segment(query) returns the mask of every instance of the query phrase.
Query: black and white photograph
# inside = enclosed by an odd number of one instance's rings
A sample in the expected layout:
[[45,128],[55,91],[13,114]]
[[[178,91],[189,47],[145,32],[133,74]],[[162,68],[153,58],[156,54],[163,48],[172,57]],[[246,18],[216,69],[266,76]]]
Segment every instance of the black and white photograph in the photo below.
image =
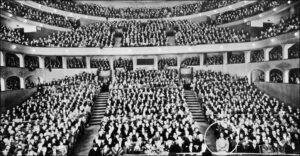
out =
[[1,0],[0,53],[0,156],[192,156],[300,156],[300,1],[296,0]]

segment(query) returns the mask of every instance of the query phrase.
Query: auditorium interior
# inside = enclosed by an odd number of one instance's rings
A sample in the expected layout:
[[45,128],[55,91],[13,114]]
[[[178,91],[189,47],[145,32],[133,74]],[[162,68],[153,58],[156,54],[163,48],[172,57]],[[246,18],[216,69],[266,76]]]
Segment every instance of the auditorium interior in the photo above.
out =
[[300,154],[300,51],[299,44],[300,22],[299,18],[300,1],[294,0],[121,0],[1,0],[0,53],[0,87],[1,91],[0,124],[0,156],[75,156],[168,155],[172,156],[229,155],[236,156],[247,155],[286,155],[295,156]]

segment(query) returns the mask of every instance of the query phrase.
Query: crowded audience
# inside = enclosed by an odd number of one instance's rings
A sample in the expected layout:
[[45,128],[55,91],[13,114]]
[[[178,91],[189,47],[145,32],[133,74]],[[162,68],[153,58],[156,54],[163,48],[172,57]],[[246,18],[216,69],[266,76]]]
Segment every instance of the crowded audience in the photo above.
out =
[[[105,115],[101,123],[98,133],[93,142],[94,144],[90,152],[91,154],[96,152],[116,155],[125,154],[162,154],[188,152],[202,152],[206,149],[203,147],[204,141],[204,136],[200,132],[192,118],[191,112],[189,110],[184,95],[184,90],[182,86],[164,87],[164,81],[173,80],[174,70],[149,71],[139,70],[138,71],[124,72],[115,77],[127,81],[136,80],[145,85],[150,81],[156,83],[156,86],[142,87],[130,87],[126,88],[110,89]],[[127,85],[128,84],[118,80],[114,83]]]
[[11,67],[20,67],[20,62],[19,57],[15,55],[10,53],[7,53],[6,52],[5,57],[6,66]]
[[259,40],[269,38],[293,31],[299,30],[300,26],[299,27],[300,23],[298,15],[294,14],[294,15],[284,17],[286,18],[281,18],[279,23],[278,24],[274,24],[270,27],[265,29],[259,33],[261,34],[255,38]]
[[217,27],[213,25],[206,23],[195,23],[185,20],[181,21],[175,21],[176,24],[174,28],[175,37],[175,41],[176,45],[191,45],[206,44],[227,43],[234,43],[245,42],[250,41],[250,36],[247,31],[246,33],[244,30],[236,30],[232,28],[224,27]]
[[143,69],[138,69],[140,70],[129,71],[117,72],[116,70],[115,75],[115,80],[114,82],[110,84],[109,89],[114,89],[133,88],[154,87],[154,88],[159,87],[175,87],[179,85],[178,72],[179,71],[175,69],[161,70],[162,71],[151,70],[147,71]]
[[221,55],[215,55],[209,56],[206,54],[204,58],[204,64],[207,65],[218,65],[223,64],[223,57],[222,53]]
[[300,69],[298,68],[296,69],[294,69],[290,70],[289,75],[289,83],[296,84],[300,84]]
[[39,62],[38,57],[34,56],[32,56],[26,55],[24,58],[25,62],[25,66],[29,71],[33,71],[38,68],[39,68]]
[[289,59],[300,58],[300,48],[299,43],[296,43],[296,44],[289,48],[288,51],[288,57]]
[[0,35],[1,41],[7,41],[13,43],[21,44],[24,45],[28,45],[29,43],[29,39],[25,37],[23,33],[21,33],[19,29],[14,29],[7,26],[1,24],[0,31]]
[[251,62],[263,62],[264,60],[264,50],[262,49],[258,49],[260,50],[255,50],[251,51],[250,63]]
[[67,67],[70,68],[85,68],[86,66],[86,64],[85,57],[74,57],[72,58],[68,58],[67,61]]
[[132,21],[122,21],[117,24],[118,27],[122,28],[122,35],[121,46],[124,47],[132,47],[153,46],[164,46],[168,45],[167,39],[166,32],[167,27],[170,27],[171,23],[167,21],[157,20],[150,20],[144,23],[140,21],[130,20]]
[[45,68],[47,68],[51,71],[52,68],[62,68],[62,57],[58,56],[54,57],[45,57]]
[[130,71],[133,70],[133,60],[131,59],[124,59],[120,57],[119,59],[114,60],[113,65],[114,69],[118,68],[122,68],[126,71]]
[[102,71],[106,71],[110,70],[110,64],[108,59],[104,59],[98,58],[100,59],[92,58],[91,57],[90,63],[90,67],[93,68],[97,68]]
[[51,13],[42,11],[19,3],[14,1],[1,1],[0,6],[1,10],[6,11],[13,14],[14,15],[30,20],[46,24],[60,27],[69,28],[75,28],[79,26],[79,22],[77,20],[65,17],[61,15]]
[[[299,147],[300,142],[299,138],[300,108],[295,109],[288,105],[276,99],[269,96],[256,88],[253,84],[249,84],[246,77],[239,77],[212,71],[196,71],[193,81],[193,89],[197,94],[201,104],[204,108],[207,119],[210,123],[217,121],[219,121],[215,130],[217,138],[220,138],[217,144],[217,151],[230,152],[234,150],[239,153],[283,153],[299,153],[299,149],[294,147]],[[237,149],[234,148],[237,144]]]
[[265,73],[263,72],[261,73],[259,74],[261,75],[259,75],[257,80],[261,82],[264,82],[265,80]]
[[280,46],[276,46],[278,47],[274,47],[269,53],[269,59],[270,61],[277,60],[282,60],[283,56],[282,55],[282,47]]
[[162,18],[167,17],[171,17],[184,16],[212,10],[227,6],[235,3],[240,0],[224,0],[220,1],[216,0],[206,0],[197,2],[182,4],[171,7],[159,7],[155,8],[147,7],[126,7],[121,8],[113,7],[107,7],[96,4],[81,3],[77,3],[72,1],[64,0],[48,0],[44,1],[34,0],[35,2],[51,7],[71,12],[88,15],[95,16],[110,18],[138,19]]
[[259,0],[255,2],[244,7],[239,8],[235,10],[225,11],[227,12],[222,13],[217,16],[215,21],[213,21],[217,24],[220,24],[227,23],[239,20],[252,16],[256,15],[260,13],[265,12],[278,6],[287,3],[287,1],[283,0]]
[[181,67],[191,66],[195,66],[200,65],[200,57],[198,56],[194,56],[196,57],[189,57],[184,59],[181,63]]
[[279,70],[275,69],[271,71],[270,74],[270,82],[278,83],[282,83],[283,81],[283,73]]
[[46,83],[40,87],[36,93],[20,105],[14,107],[1,114],[1,122],[0,133],[1,137],[0,146],[1,155],[71,155],[78,138],[83,134],[83,131],[88,121],[88,117],[91,111],[91,107],[94,102],[94,98],[97,91],[101,87],[99,82],[94,81],[95,74],[87,73],[82,73],[77,75],[69,77],[68,76],[60,80],[55,80],[49,83]]
[[236,53],[228,52],[228,64],[232,64],[245,63],[245,59],[244,54],[243,52],[239,53]]
[[177,58],[160,58],[158,61],[158,68],[159,70],[167,68],[169,66],[177,66]]
[[14,76],[13,77],[9,77],[6,81],[6,89],[9,90],[16,90],[20,89],[20,79],[18,77]]

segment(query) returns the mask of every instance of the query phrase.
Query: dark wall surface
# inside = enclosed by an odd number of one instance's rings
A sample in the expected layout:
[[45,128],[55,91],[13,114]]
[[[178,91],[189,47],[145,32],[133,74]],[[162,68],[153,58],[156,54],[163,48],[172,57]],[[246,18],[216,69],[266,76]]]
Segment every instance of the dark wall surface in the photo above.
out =
[[12,107],[17,105],[20,104],[27,99],[34,93],[37,91],[37,88],[32,88],[28,89],[14,90],[2,91],[0,94],[1,102],[0,109],[2,113],[8,109],[12,108]]
[[254,81],[255,86],[256,86],[261,90],[273,97],[275,97],[286,103],[291,105],[294,107],[300,108],[300,85],[293,84],[277,83],[256,82],[255,83]]

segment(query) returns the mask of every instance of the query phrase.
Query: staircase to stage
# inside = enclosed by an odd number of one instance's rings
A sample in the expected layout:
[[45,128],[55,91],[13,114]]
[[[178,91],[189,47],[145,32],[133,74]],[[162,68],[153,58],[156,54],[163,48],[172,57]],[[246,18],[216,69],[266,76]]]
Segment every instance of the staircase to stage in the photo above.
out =
[[92,108],[92,116],[90,122],[91,125],[99,125],[101,121],[104,116],[106,108],[106,105],[109,94],[109,92],[103,92],[101,93],[96,98],[96,99],[95,103]]
[[189,109],[191,112],[193,116],[194,121],[201,122],[206,122],[204,123],[208,122],[206,121],[204,113],[196,96],[194,92],[189,90],[185,90],[185,95],[186,101],[188,105]]

